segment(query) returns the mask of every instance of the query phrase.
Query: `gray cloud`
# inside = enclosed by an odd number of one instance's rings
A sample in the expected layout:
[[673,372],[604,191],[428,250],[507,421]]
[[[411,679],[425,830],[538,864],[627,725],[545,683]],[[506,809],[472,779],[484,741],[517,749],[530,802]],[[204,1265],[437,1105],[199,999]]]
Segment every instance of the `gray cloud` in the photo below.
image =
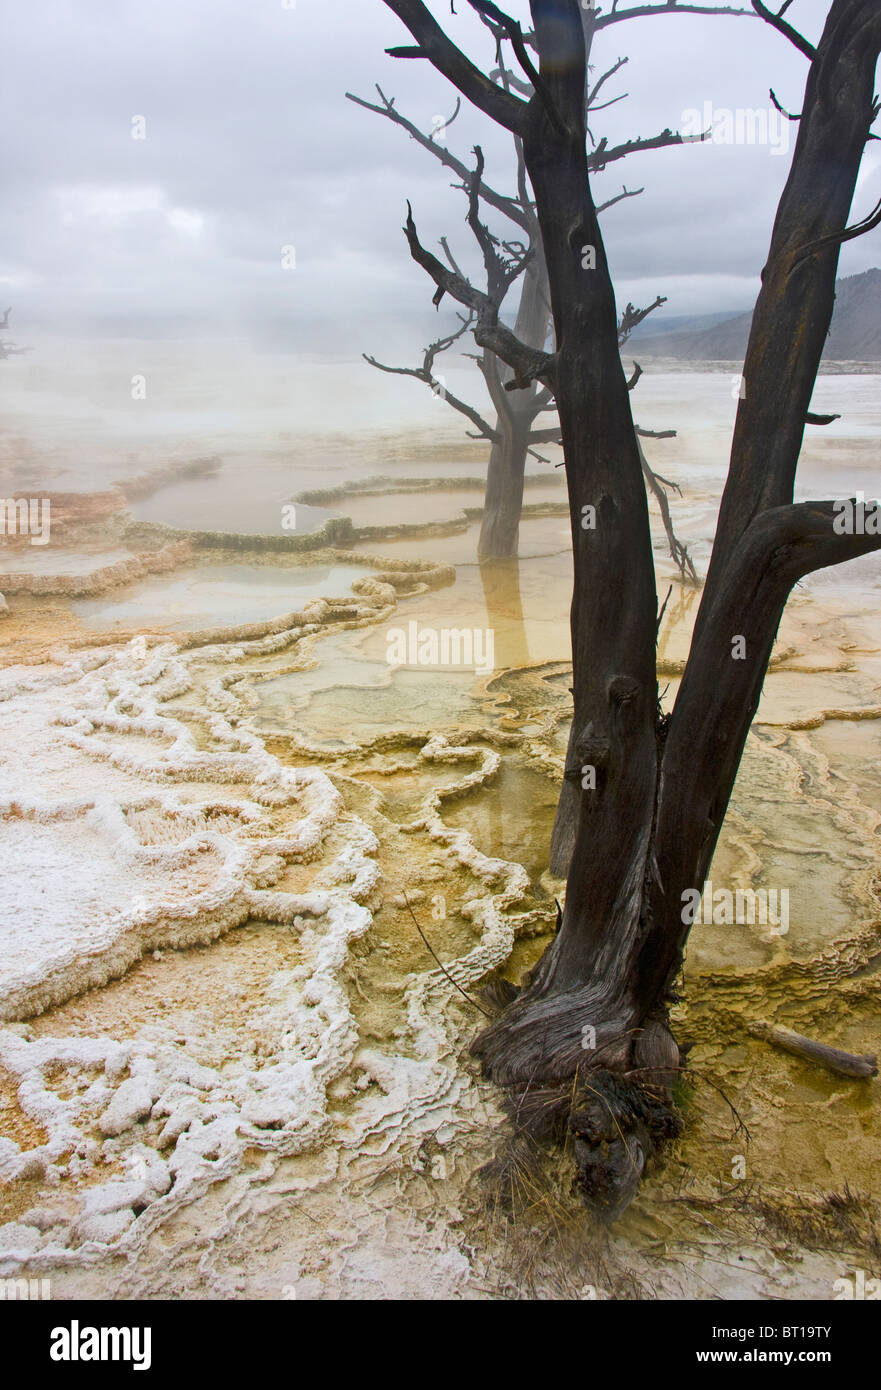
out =
[[[407,256],[400,230],[406,198],[410,197],[426,244],[449,232],[465,262],[475,264],[461,194],[449,188],[450,177],[399,130],[344,100],[347,88],[370,98],[377,80],[424,129],[454,105],[450,89],[425,63],[392,61],[382,50],[406,36],[382,0],[298,0],[294,9],[274,0],[156,0],[149,6],[126,0],[31,0],[6,14],[2,142],[5,194],[0,215],[0,293],[16,306],[17,323],[171,319],[284,325],[298,346],[375,347],[375,337],[360,341],[372,322],[424,324],[417,341],[451,318],[432,314],[428,282]],[[762,145],[715,143],[654,152],[617,163],[595,180],[597,197],[609,197],[623,183],[646,193],[609,211],[603,224],[621,298],[667,293],[671,315],[750,306],[790,158]],[[687,108],[768,110],[770,85],[789,109],[799,109],[807,64],[790,44],[756,19],[661,16],[610,27],[596,41],[598,72],[626,53],[630,60],[607,89],[630,96],[597,115],[594,135],[615,141],[679,125]],[[478,140],[487,155],[488,176],[502,186],[510,185],[510,137],[466,109],[448,133],[449,145],[467,158]],[[492,65],[492,45],[463,0],[456,17],[438,0],[434,12],[481,63]],[[845,247],[841,268],[849,273],[881,262],[881,232]],[[826,11],[824,0],[801,0],[790,16],[816,38]],[[877,199],[881,156],[870,155],[856,213]],[[296,270],[282,269],[282,246],[296,247]],[[145,118],[146,139],[132,139],[132,119]],[[527,5],[519,0],[510,8],[526,21]]]

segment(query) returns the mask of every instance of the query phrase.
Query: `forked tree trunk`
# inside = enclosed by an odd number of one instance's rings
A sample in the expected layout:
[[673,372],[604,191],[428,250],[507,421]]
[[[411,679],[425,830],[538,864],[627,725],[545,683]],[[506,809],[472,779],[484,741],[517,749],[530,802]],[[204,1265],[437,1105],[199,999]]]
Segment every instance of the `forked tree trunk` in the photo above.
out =
[[[623,376],[611,350],[614,314],[599,230],[589,197],[580,139],[568,146],[545,127],[525,144],[548,259],[558,341],[557,388],[570,493],[575,567],[572,625],[574,715],[555,833],[558,871],[564,868],[575,830],[562,926],[526,989],[474,1044],[491,1076],[518,1091],[519,1115],[568,1116],[584,1183],[597,1207],[614,1217],[631,1199],[648,1154],[677,1124],[666,1100],[680,1059],[666,1017],[690,924],[682,895],[705,882],[762,686],[782,612],[793,584],[809,571],[875,548],[869,538],[834,535],[832,504],[792,506],[794,476],[810,398],[831,316],[838,251],[873,110],[872,81],[881,32],[878,7],[865,0],[837,0],[811,73],[792,172],[781,203],[745,366],[746,396],[740,408],[720,529],[690,657],[671,719],[660,719],[655,675],[656,599],[648,559],[647,512]],[[598,271],[585,287],[576,253],[582,245],[595,245]],[[559,109],[565,109],[558,55],[546,80]],[[543,58],[559,34],[549,31],[542,49],[541,5],[533,6]],[[578,525],[583,505],[596,506],[596,531]],[[831,242],[799,260],[800,250],[826,234]],[[577,1075],[574,1104],[561,1097]]]
[[411,250],[442,286],[481,311],[476,337],[527,375],[552,385],[560,418],[572,523],[574,586],[571,618],[574,714],[560,818],[577,820],[561,928],[524,988],[473,1044],[488,1074],[514,1091],[519,1122],[570,1129],[584,1189],[597,1208],[612,1218],[629,1202],[650,1152],[677,1127],[669,1089],[680,1059],[666,1016],[689,927],[682,895],[704,884],[758,700],[782,612],[793,583],[812,570],[881,548],[881,537],[835,534],[833,502],[793,504],[793,483],[807,412],[831,315],[839,249],[875,107],[872,82],[881,40],[879,0],[834,0],[817,50],[795,35],[811,65],[792,168],[779,208],[745,362],[746,398],[740,403],[718,532],[689,657],[672,716],[660,717],[655,664],[657,605],[646,493],[618,346],[614,294],[588,178],[584,121],[585,61],[597,15],[574,0],[531,0],[540,67],[528,105],[498,90],[456,50],[419,0],[386,0],[409,26],[420,47],[479,107],[522,137],[544,244],[558,349],[549,360],[523,350],[474,293],[423,251],[411,226]]
[[655,807],[658,760],[658,696],[655,659],[657,609],[647,502],[627,388],[618,352],[616,305],[598,221],[589,186],[582,113],[585,49],[577,3],[562,30],[534,5],[543,79],[556,111],[569,114],[563,131],[553,126],[539,97],[533,99],[524,135],[525,156],[535,195],[548,268],[557,344],[555,381],[569,494],[575,576],[571,618],[574,715],[566,769],[567,799],[578,799],[578,825],[561,930],[534,975],[530,986],[478,1040],[474,1047],[497,1082],[542,1093],[547,1086],[570,1082],[576,1071],[600,1058],[606,1067],[624,1067],[632,1054],[633,1031],[641,1021],[622,968],[638,939]]

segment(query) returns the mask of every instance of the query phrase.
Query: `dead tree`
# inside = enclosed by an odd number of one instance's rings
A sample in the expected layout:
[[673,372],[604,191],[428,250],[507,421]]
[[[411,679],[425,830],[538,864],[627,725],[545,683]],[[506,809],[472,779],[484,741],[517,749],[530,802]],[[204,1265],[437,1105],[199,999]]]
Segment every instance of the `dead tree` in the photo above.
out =
[[[507,558],[517,553],[526,459],[544,439],[544,433],[533,429],[537,416],[551,405],[548,393],[539,393],[534,383],[514,396],[504,390],[511,371],[487,348],[476,359],[497,417],[492,425],[475,408],[448,391],[433,370],[436,357],[454,344],[473,324],[464,320],[462,329],[429,345],[420,367],[390,367],[365,354],[366,360],[377,369],[419,379],[476,427],[471,437],[489,440],[491,448],[478,552],[481,558]],[[522,150],[517,143],[517,194],[504,196],[488,185],[476,170],[472,171],[439,140],[423,132],[396,108],[394,101],[377,86],[380,105],[347,93],[348,99],[391,120],[456,174],[469,200],[469,221],[473,228],[480,202],[502,213],[513,226],[521,256],[521,290],[514,332],[519,340],[539,350],[546,346],[551,318],[546,269],[540,250],[540,234],[534,208],[528,195]],[[495,288],[498,314],[513,280]],[[445,237],[441,244],[450,267],[461,274]],[[452,125],[460,109],[459,102],[445,127]],[[486,294],[494,294],[488,278]],[[510,253],[513,242],[504,243]]]
[[[667,1018],[691,923],[685,904],[704,886],[788,594],[805,574],[881,548],[879,535],[839,533],[833,501],[793,503],[795,473],[832,306],[840,244],[881,223],[881,208],[853,227],[846,226],[862,155],[879,108],[872,89],[881,40],[879,0],[833,0],[817,47],[757,0],[752,7],[806,55],[809,70],[790,173],[779,205],[752,325],[724,495],[706,584],[683,678],[672,714],[660,712],[655,658],[658,611],[645,488],[620,354],[614,293],[588,175],[584,113],[585,54],[597,29],[614,18],[570,0],[531,0],[532,34],[485,0],[468,1],[505,28],[534,93],[527,101],[499,87],[463,54],[419,0],[384,0],[410,30],[415,44],[391,53],[428,60],[485,114],[521,138],[543,238],[556,334],[555,352],[539,352],[518,341],[477,291],[421,246],[412,217],[406,227],[412,253],[440,287],[476,314],[475,337],[512,366],[514,390],[536,380],[554,393],[559,412],[572,524],[575,576],[571,616],[574,719],[564,783],[577,801],[574,842],[560,930],[530,977],[474,1045],[487,1074],[512,1091],[521,1120],[571,1134],[584,1192],[611,1218],[632,1198],[649,1155],[678,1125],[669,1087],[681,1058]],[[584,247],[595,248],[595,269],[584,270]]]
[[[0,360],[4,360],[10,356],[21,354],[28,350],[25,348],[16,346],[10,342],[0,339]],[[0,334],[6,334],[9,330],[9,317],[11,313],[11,307],[5,309],[0,320]]]
[[[493,426],[473,407],[448,391],[433,369],[437,357],[453,345],[472,324],[463,320],[464,328],[427,346],[420,367],[391,367],[364,353],[365,359],[376,369],[420,380],[477,427],[470,437],[488,439],[491,449],[478,551],[480,559],[505,559],[517,554],[526,462],[529,454],[546,462],[536,447],[561,443],[559,426],[536,428],[538,416],[555,408],[550,392],[538,390],[534,381],[512,395],[508,388],[512,370],[486,347],[477,360],[497,417]],[[522,141],[514,135],[517,194],[502,194],[488,185],[448,149],[436,130],[426,133],[397,109],[395,102],[377,84],[378,104],[348,93],[346,98],[394,123],[456,175],[473,205],[473,197],[505,216],[525,240],[518,244],[531,253],[522,262],[521,290],[514,332],[519,341],[538,350],[546,348],[552,321],[547,275],[535,205],[529,194]],[[698,581],[685,545],[674,534],[667,489],[679,490],[652,470],[644,453],[640,452],[646,483],[658,502],[671,554],[684,580]],[[634,140],[610,147],[606,139],[599,140],[587,166],[597,172],[639,150],[664,148],[684,143],[680,133],[667,129],[649,140]],[[504,55],[509,33],[484,9],[479,15],[496,42],[497,66],[490,77],[505,89],[532,96],[532,85],[512,71]],[[605,84],[628,62],[621,57],[594,81],[585,81],[585,119],[623,99],[626,93],[599,102]],[[647,309],[625,308],[619,327],[619,345],[623,347],[636,325],[666,300],[659,296]],[[624,184],[622,191],[599,205],[598,214],[645,190],[629,189]],[[448,263],[460,273],[445,237],[440,241]],[[644,431],[643,437],[671,438],[676,431]],[[444,132],[455,122],[462,105],[457,97],[455,109],[443,127]],[[497,313],[503,308],[501,300],[494,305]],[[469,221],[476,215],[471,207]]]

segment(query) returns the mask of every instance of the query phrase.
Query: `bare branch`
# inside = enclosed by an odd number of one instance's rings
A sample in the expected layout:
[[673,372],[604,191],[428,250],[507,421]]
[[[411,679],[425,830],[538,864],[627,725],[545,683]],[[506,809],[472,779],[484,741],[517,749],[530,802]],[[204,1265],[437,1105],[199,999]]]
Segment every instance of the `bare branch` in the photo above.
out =
[[442,247],[449,263],[455,273],[465,279],[467,278],[456,261],[449,247],[446,236],[442,236],[439,243]]
[[491,71],[490,76],[493,81],[504,81],[506,85],[528,98],[533,95],[533,88],[531,84],[514,73],[501,66]]
[[388,374],[405,375],[424,382],[438,396],[477,426],[479,433],[476,437],[483,437],[495,442],[499,435],[475,409],[451,393],[434,374],[434,363],[437,356],[446,351],[473,326],[474,316],[473,312],[466,317],[460,314],[461,327],[453,333],[429,344],[424,351],[422,367],[393,367],[382,363],[370,355],[362,354],[364,360],[377,369]]
[[601,76],[594,85],[589,94],[587,101],[587,109],[595,108],[596,99],[605,82],[618,72],[630,60],[626,57],[619,57],[615,64],[603,74]]
[[777,98],[772,87],[769,91],[769,96],[775,108],[790,121],[795,122],[801,120],[801,113],[796,115],[786,110],[781,104]]
[[[442,128],[445,132],[456,119],[460,113],[461,109],[461,98],[457,97],[455,108],[451,116],[443,121]],[[431,138],[433,143],[434,130],[433,129]]]
[[644,371],[638,362],[634,361],[634,369],[632,374],[626,383],[628,391],[632,391],[635,387]]
[[[388,98],[377,83],[377,91],[383,104],[379,106],[351,93],[344,94],[350,101],[388,119],[403,129],[423,148],[429,151],[443,165],[456,174],[462,181],[462,187],[467,189],[470,173],[465,163],[429,135],[423,132],[397,109],[392,98]],[[480,195],[483,200],[523,228],[528,228],[528,219],[515,198],[501,194],[485,184],[481,184]]]
[[694,4],[681,4],[674,0],[666,0],[665,4],[646,4],[632,7],[626,10],[613,10],[608,14],[598,16],[594,26],[598,30],[614,23],[637,17],[665,14],[677,14],[720,15],[754,17],[753,12],[747,9],[738,9],[726,6],[706,6]]
[[420,380],[430,387],[435,395],[470,420],[477,428],[478,434],[468,434],[473,438],[486,438],[494,443],[499,437],[498,432],[472,407],[449,391],[434,375],[427,373],[421,368],[395,367],[384,364],[367,354],[362,354],[365,361],[375,368],[385,373],[404,375]]
[[565,128],[547,87],[529,56],[520,24],[501,10],[490,0],[468,0],[469,4],[480,14],[494,21],[509,39],[515,54],[534,90],[540,98],[552,123],[560,133],[564,133]]
[[644,192],[644,187],[632,190],[627,190],[626,185],[622,187],[622,192],[614,196],[598,206],[596,210],[598,215],[609,208],[626,199],[638,196]]
[[780,12],[775,13],[767,8],[762,0],[750,0],[757,15],[789,39],[810,61],[816,57],[816,48],[781,17],[788,5],[784,4]]
[[607,100],[607,101],[591,107],[591,112],[604,110],[620,101],[625,99],[629,96],[629,92],[625,92]]
[[474,316],[472,312],[467,317],[460,315],[461,327],[452,334],[434,341],[425,348],[422,367],[394,367],[380,362],[371,355],[363,354],[364,360],[377,369],[388,374],[405,375],[424,382],[433,392],[477,426],[480,436],[495,441],[499,435],[475,409],[451,393],[434,374],[434,363],[437,356],[446,351],[473,326]]
[[618,327],[618,341],[619,347],[624,345],[635,328],[654,310],[667,302],[667,298],[663,296],[657,296],[655,301],[644,309],[635,309],[633,305],[628,302],[621,316]]
[[484,157],[480,146],[475,146],[476,167],[470,181],[468,222],[482,251],[487,277],[488,297],[499,307],[509,287],[524,269],[534,253],[521,247],[521,254],[514,253],[507,262],[496,250],[499,242],[479,219],[479,192],[484,166]]
[[762,1019],[748,1024],[748,1030],[751,1035],[807,1061],[824,1066],[839,1075],[861,1079],[866,1079],[878,1075],[877,1057],[873,1054],[852,1054],[799,1034],[784,1026],[773,1025]]
[[445,266],[420,243],[408,201],[408,217],[404,229],[413,259],[427,271],[439,289],[474,311],[478,315],[473,335],[477,344],[494,352],[514,370],[516,379],[505,386],[509,390],[525,387],[533,379],[553,389],[555,359],[553,355],[527,347],[504,325],[498,321],[498,305],[485,293],[478,290],[460,275]]
[[389,8],[401,19],[417,42],[420,57],[424,57],[466,97],[488,116],[509,130],[519,131],[523,124],[527,107],[525,103],[490,80],[488,76],[475,66],[448,37],[421,0],[384,0]]
[[775,568],[791,585],[811,572],[881,550],[881,535],[839,532],[833,529],[841,514],[841,501],[825,500],[798,503],[769,509],[754,518],[743,537],[745,550],[760,549],[766,554],[762,569]]
[[[698,583],[698,576],[685,544],[679,540],[675,533],[667,493],[663,484],[671,485],[652,471],[639,439],[649,433],[636,427],[637,445],[643,472],[646,482],[659,507],[671,556],[678,568],[683,581],[690,580],[694,583]],[[674,434],[675,430],[665,433]]]
[[599,142],[596,148],[588,157],[588,167],[591,172],[600,172],[610,163],[632,154],[649,150],[702,141],[706,138],[705,134],[695,137],[684,137],[679,133],[667,128],[656,136],[631,140],[610,148],[605,137]]
[[856,238],[865,234],[881,224],[881,200],[879,200],[872,212],[861,222],[843,230],[818,239],[799,249],[794,255],[792,260],[791,269],[807,258],[828,247],[843,243]]

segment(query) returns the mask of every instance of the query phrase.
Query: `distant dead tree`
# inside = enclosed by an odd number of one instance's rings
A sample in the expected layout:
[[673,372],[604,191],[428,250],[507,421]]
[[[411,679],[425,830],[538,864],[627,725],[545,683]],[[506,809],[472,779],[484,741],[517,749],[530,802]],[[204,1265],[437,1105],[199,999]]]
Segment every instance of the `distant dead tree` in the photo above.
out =
[[[474,170],[446,147],[446,133],[461,112],[460,97],[450,117],[426,133],[404,114],[377,84],[378,104],[347,92],[348,99],[394,123],[456,176],[469,201],[468,221],[482,250],[486,273],[486,295],[499,315],[513,285],[519,282],[520,294],[514,331],[517,340],[537,350],[545,350],[553,336],[553,322],[540,226],[528,185],[522,138],[513,133],[516,193],[502,194],[484,181],[482,152],[476,149]],[[428,345],[418,366],[390,366],[365,353],[365,360],[383,372],[411,377],[423,383],[476,426],[470,437],[489,440],[491,448],[478,552],[481,559],[507,558],[517,554],[526,461],[529,454],[547,463],[537,447],[562,443],[559,422],[542,428],[536,423],[541,413],[557,411],[552,392],[533,381],[512,392],[513,371],[487,347],[475,359],[483,375],[496,418],[491,425],[474,406],[449,391],[435,370],[436,360],[473,329],[476,315],[460,316],[460,328]],[[587,166],[595,174],[633,153],[679,145],[690,139],[668,128],[649,139],[636,138],[611,147],[606,137],[596,141],[589,130],[590,117],[625,98],[626,93],[599,101],[606,83],[622,69],[629,59],[620,57],[593,82],[586,66],[585,121],[593,147]],[[670,552],[683,579],[698,580],[686,547],[675,535],[667,492],[679,487],[653,471],[640,445],[640,455],[646,483],[659,506]],[[507,55],[512,36],[487,7],[478,13],[496,43],[497,66],[489,77],[504,90],[532,97],[532,82],[516,73]],[[619,345],[622,349],[635,327],[667,300],[659,296],[645,309],[627,305],[619,320]],[[503,216],[514,226],[516,239],[501,241],[480,220],[481,203]],[[625,187],[597,207],[598,214],[645,191]],[[448,265],[464,279],[446,236],[440,242]],[[640,437],[674,438],[674,430],[656,431],[635,427]],[[607,16],[607,23],[620,22],[640,11],[624,11]],[[721,8],[702,12],[752,15],[752,11]],[[638,382],[641,370],[637,364],[630,389]],[[435,297],[436,308],[443,296],[440,290]]]
[[[658,607],[644,478],[621,355],[614,291],[590,183],[584,99],[587,55],[597,30],[615,17],[573,0],[531,0],[531,32],[487,0],[468,0],[504,30],[533,93],[526,99],[496,83],[457,48],[421,0],[383,0],[410,30],[414,43],[391,54],[430,61],[472,104],[521,140],[542,237],[556,336],[553,352],[522,341],[500,321],[496,301],[422,246],[412,214],[405,225],[411,253],[441,290],[475,315],[474,340],[510,366],[514,391],[537,382],[558,404],[575,558],[571,617],[574,713],[556,833],[558,858],[569,861],[564,913],[555,939],[521,988],[510,987],[503,1011],[473,1044],[488,1075],[511,1091],[520,1123],[572,1138],[581,1182],[590,1201],[612,1218],[636,1192],[647,1157],[680,1125],[669,1091],[681,1058],[667,1018],[693,917],[685,905],[704,886],[788,595],[802,576],[881,548],[881,536],[840,529],[835,501],[793,503],[795,474],[833,304],[840,244],[881,224],[881,202],[865,220],[847,226],[862,155],[880,107],[872,88],[881,41],[879,0],[831,0],[823,34],[815,47],[785,17],[752,0],[756,13],[794,44],[810,65],[791,168],[778,208],[751,328],[729,464],[711,559],[684,676],[671,714],[661,713],[656,670]],[[632,13],[695,9],[672,1],[669,5],[640,4]]]
[[[13,355],[23,354],[28,348],[18,347],[7,341],[0,339],[0,360],[3,360]],[[9,318],[12,311],[11,307],[4,309],[2,318],[0,321],[0,333],[5,333],[9,331]]]

